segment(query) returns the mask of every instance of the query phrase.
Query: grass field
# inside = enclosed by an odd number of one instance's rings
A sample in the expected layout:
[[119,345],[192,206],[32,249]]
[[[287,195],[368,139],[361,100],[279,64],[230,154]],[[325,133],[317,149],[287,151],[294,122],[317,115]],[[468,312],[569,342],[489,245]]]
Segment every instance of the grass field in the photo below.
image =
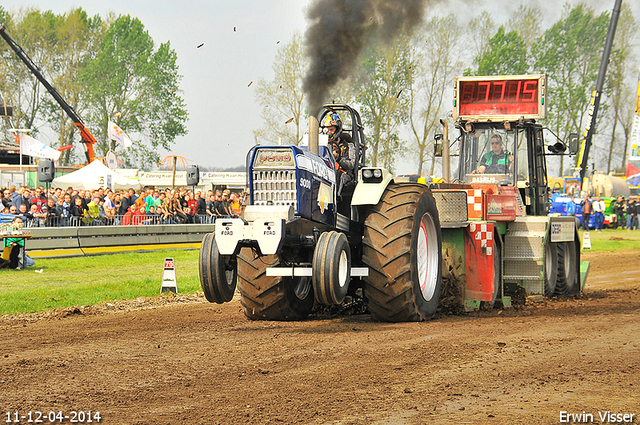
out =
[[[627,231],[620,228],[618,229],[606,229],[600,232],[593,230],[589,231],[589,236],[592,248],[589,251],[605,251],[628,250],[640,250],[640,230]],[[584,239],[584,232],[581,230],[579,234],[582,242]]]
[[200,287],[198,265],[199,250],[173,250],[142,253],[131,253],[95,256],[52,259],[36,259],[36,265],[23,270],[0,269],[0,314],[13,314],[42,311],[53,308],[97,304],[104,301],[149,297],[159,295],[162,284],[164,257],[174,257],[178,293],[195,293]]
[[[36,259],[36,266],[23,270],[0,269],[0,314],[15,314],[41,311],[54,308],[96,304],[107,301],[157,296],[160,291],[162,281],[164,257],[173,257],[175,261],[177,286],[180,293],[192,294],[200,290],[198,263],[199,250],[176,250],[142,253],[133,253],[54,259]],[[640,231],[632,231],[607,229],[601,232],[590,231],[591,251],[640,250]],[[583,239],[583,231],[579,236]]]

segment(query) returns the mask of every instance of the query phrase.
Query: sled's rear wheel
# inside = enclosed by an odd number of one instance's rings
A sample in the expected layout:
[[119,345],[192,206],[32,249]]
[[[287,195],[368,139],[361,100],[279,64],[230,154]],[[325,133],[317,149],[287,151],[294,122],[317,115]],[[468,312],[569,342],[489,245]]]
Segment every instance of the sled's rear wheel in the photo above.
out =
[[550,298],[554,295],[556,288],[558,276],[558,263],[557,244],[547,241],[545,248],[545,269],[544,292],[544,297]]
[[365,278],[365,292],[370,310],[374,319],[388,321],[419,321],[428,319],[435,314],[440,297],[442,260],[441,253],[441,235],[438,214],[433,196],[426,186],[418,184],[390,184],[384,193],[380,202],[371,209],[365,221],[365,229],[363,243],[363,261],[370,267],[369,276]]
[[579,261],[579,240],[576,234],[575,240],[571,242],[558,243],[557,249],[558,271],[558,281],[555,290],[555,294],[559,296],[568,296],[577,294],[579,291],[579,271],[578,267]]

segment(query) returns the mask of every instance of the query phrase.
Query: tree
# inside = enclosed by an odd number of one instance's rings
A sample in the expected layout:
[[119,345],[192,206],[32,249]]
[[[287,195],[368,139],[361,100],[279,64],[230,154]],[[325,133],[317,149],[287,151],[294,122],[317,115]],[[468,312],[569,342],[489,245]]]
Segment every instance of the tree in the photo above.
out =
[[[55,43],[50,54],[52,61],[52,78],[50,82],[81,118],[85,115],[84,111],[88,106],[85,99],[82,95],[83,87],[77,77],[85,67],[90,57],[91,53],[95,51],[107,27],[98,15],[90,19],[82,9],[75,9],[64,15],[57,17],[54,23],[54,30]],[[43,101],[43,118],[50,124],[52,129],[58,134],[58,147],[70,145],[79,139],[78,128],[57,102],[46,92]],[[72,150],[64,150],[58,162],[62,164],[70,164],[76,161]]]
[[526,50],[529,51],[531,47],[542,34],[541,25],[543,18],[540,8],[521,5],[513,14],[506,25],[506,32],[516,32],[524,42]]
[[[549,29],[532,45],[532,53],[537,71],[548,74],[548,82],[547,125],[565,141],[570,132],[580,133],[586,123],[589,99],[594,88],[609,20],[607,12],[595,17],[592,10],[583,5],[578,5],[570,9],[565,9],[562,19],[557,22]],[[563,157],[560,158],[559,174],[563,175]]]
[[[626,168],[626,155],[633,117],[634,103],[633,99],[636,89],[637,68],[629,64],[636,63],[636,58],[633,51],[638,30],[636,21],[629,7],[625,2],[622,6],[616,31],[608,69],[606,83],[612,117],[611,142],[609,146],[607,158],[607,173],[611,172],[613,160],[615,156],[621,157],[621,169]],[[616,131],[618,123],[622,126],[624,135],[624,144],[616,143],[617,139]]]
[[[142,163],[157,162],[157,147],[168,148],[176,136],[186,134],[185,123],[187,116],[183,100],[176,94],[180,77],[177,72],[176,55],[167,42],[156,49],[139,20],[128,17],[110,18],[109,32],[99,16],[91,18],[80,8],[63,15],[56,15],[49,11],[41,12],[36,9],[27,9],[12,25],[11,35],[37,65],[44,76],[84,121],[86,125],[99,141],[96,151],[106,154],[110,144],[107,138],[107,121],[114,112],[121,111],[120,128],[142,139],[124,158],[130,162],[136,160]],[[41,86],[39,82],[4,44],[0,49],[3,59],[0,63],[2,91],[8,93],[9,102],[16,106],[15,121],[16,126],[31,128],[36,135],[38,126],[45,122],[59,135],[58,142],[60,146],[72,144],[77,137],[77,128],[62,109]],[[60,162],[68,165],[74,158],[71,151],[65,151]]]
[[506,34],[504,26],[500,26],[497,32],[489,41],[488,48],[481,56],[476,58],[478,65],[477,75],[516,75],[525,74],[528,68],[526,47],[523,39],[514,30]]
[[[466,34],[467,40],[469,40],[473,47],[470,51],[470,55],[467,59],[471,61],[475,58],[481,57],[485,52],[489,50],[489,41],[496,31],[496,24],[492,16],[489,12],[483,11],[477,17],[472,19],[468,24]],[[472,71],[470,67],[464,71],[464,75],[472,75]]]
[[304,120],[305,114],[303,109],[304,95],[302,88],[302,79],[305,70],[303,58],[302,39],[300,33],[295,33],[291,41],[280,48],[277,53],[272,68],[274,72],[274,79],[270,81],[261,78],[256,84],[255,98],[262,108],[263,127],[253,132],[255,141],[265,140],[274,144],[281,140],[283,144],[296,145],[302,140],[305,124]]
[[157,152],[160,147],[169,150],[176,137],[187,134],[185,124],[187,117],[184,101],[178,94],[181,77],[178,73],[177,56],[169,42],[160,44],[156,50],[153,41],[140,21],[127,15],[119,17],[111,23],[94,56],[89,61],[81,74],[81,81],[84,86],[89,105],[89,116],[92,122],[100,124],[96,135],[100,143],[95,149],[105,155],[111,146],[107,136],[107,122],[116,112],[120,113],[116,123],[133,139],[133,146],[125,153],[121,154],[127,164],[139,166],[158,163],[159,157]]
[[[11,119],[4,119],[0,120],[1,140],[8,140],[8,131],[2,131],[14,126],[13,124],[20,113],[19,103],[17,103],[17,92],[14,88],[15,79],[13,79],[10,70],[10,65],[13,64],[14,56],[8,45],[0,42],[0,101],[5,105],[14,107],[13,115],[15,117]],[[12,16],[0,5],[0,23],[4,23],[6,28],[13,28]],[[13,140],[13,135],[10,139]]]
[[418,174],[423,174],[427,159],[432,159],[429,174],[433,175],[435,163],[432,149],[433,135],[439,127],[439,120],[444,117],[444,102],[451,87],[453,78],[462,66],[462,62],[456,55],[461,36],[455,15],[451,14],[446,17],[435,17],[426,23],[418,30],[412,43],[413,66],[411,70],[408,93],[409,97],[409,124],[413,138],[411,147],[408,151],[417,161]]
[[624,145],[622,149],[620,168],[625,169],[627,162],[627,155],[629,151],[629,144],[636,114],[635,113],[635,109],[637,93],[640,88],[640,81],[636,87],[630,85],[626,86],[622,93],[620,105],[621,104],[620,114],[618,118],[623,131],[623,135]]
[[516,32],[520,37],[524,43],[524,48],[526,52],[526,60],[528,70],[532,69],[534,60],[531,56],[531,48],[537,39],[542,36],[542,28],[541,24],[543,19],[542,11],[538,8],[521,5],[513,14],[507,23],[506,27],[506,31],[511,32]]
[[[7,45],[2,42],[2,59],[0,63],[2,78],[2,92],[6,97],[6,101],[15,107],[13,121],[16,127],[31,129],[34,138],[37,134],[37,120],[42,114],[42,101],[43,95],[49,96],[37,79]],[[10,22],[11,26],[7,26],[7,31],[31,58],[36,63],[43,69],[52,69],[52,53],[55,43],[54,29],[56,16],[49,12],[41,13],[36,10],[28,9],[21,20]]]
[[0,5],[0,23],[4,23],[5,24],[9,22],[10,18],[10,14],[6,11],[2,5]]
[[402,145],[399,135],[399,126],[407,121],[409,101],[407,94],[403,95],[403,91],[408,91],[410,75],[411,60],[409,52],[408,41],[405,37],[401,37],[395,43],[375,45],[369,48],[361,65],[355,75],[354,82],[356,102],[362,105],[361,114],[364,124],[369,128],[367,157],[371,165],[376,166],[380,165],[393,172],[396,156]]

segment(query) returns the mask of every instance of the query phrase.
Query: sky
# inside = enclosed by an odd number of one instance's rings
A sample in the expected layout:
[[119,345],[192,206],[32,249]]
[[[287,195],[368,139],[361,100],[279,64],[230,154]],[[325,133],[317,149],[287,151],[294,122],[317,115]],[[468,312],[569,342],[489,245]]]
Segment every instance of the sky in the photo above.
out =
[[[260,78],[273,79],[272,65],[278,48],[289,41],[295,32],[303,34],[307,26],[305,12],[311,0],[193,0],[186,2],[162,0],[112,0],[108,1],[50,0],[2,0],[2,6],[12,13],[23,7],[35,7],[61,14],[80,6],[91,16],[98,14],[103,18],[110,12],[120,15],[129,15],[139,18],[157,45],[169,41],[178,58],[179,73],[183,76],[180,86],[189,114],[188,135],[177,138],[170,152],[159,153],[180,155],[190,160],[192,164],[209,167],[213,170],[243,165],[246,154],[254,142],[252,130],[262,126],[261,109],[254,99],[255,84]],[[521,4],[540,7],[546,16],[543,25],[548,26],[558,20],[563,2],[555,0],[521,1],[467,0],[430,1],[427,7],[427,15],[438,14],[442,15],[462,10],[461,22],[472,19],[476,10],[479,14],[483,9],[491,12],[498,23],[505,23],[511,13]],[[613,9],[614,0],[585,0],[598,13]],[[413,166],[407,159],[398,162],[398,173],[411,173]],[[623,0],[632,6],[636,17],[640,18],[640,1]],[[48,139],[41,142],[49,144]]]

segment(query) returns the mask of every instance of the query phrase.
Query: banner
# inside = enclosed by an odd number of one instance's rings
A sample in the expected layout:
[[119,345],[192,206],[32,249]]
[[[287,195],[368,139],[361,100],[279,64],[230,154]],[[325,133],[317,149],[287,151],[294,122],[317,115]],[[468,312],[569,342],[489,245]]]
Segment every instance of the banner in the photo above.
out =
[[636,114],[635,117],[632,129],[629,146],[629,151],[628,160],[640,160],[640,114]]
[[629,162],[627,163],[626,174],[626,181],[628,185],[632,186],[636,186],[640,185],[640,170],[634,166]]
[[638,89],[636,99],[635,110],[635,114],[639,115],[640,113],[640,80],[638,84]]
[[640,160],[640,78],[639,76],[638,88],[637,95],[636,93],[635,114],[634,123],[633,123],[630,141],[629,146],[629,160]]
[[25,134],[19,135],[20,143],[20,149],[22,154],[34,157],[50,159],[57,161],[62,153],[57,150],[47,146],[43,144],[37,140]]
[[126,134],[116,124],[109,120],[108,124],[108,128],[109,138],[121,144],[126,148],[131,148],[132,142]]
[[106,157],[106,164],[108,168],[112,170],[116,170],[118,167],[118,161],[116,156],[114,152],[110,151],[109,151]]
[[[233,188],[246,188],[246,172],[200,172],[200,180],[199,187],[211,188],[219,186],[223,186]],[[142,186],[169,187],[172,185],[172,172],[156,171],[139,171],[139,181]],[[177,186],[186,186],[186,171],[177,171],[175,181]],[[121,174],[126,175],[127,170],[119,170]]]

